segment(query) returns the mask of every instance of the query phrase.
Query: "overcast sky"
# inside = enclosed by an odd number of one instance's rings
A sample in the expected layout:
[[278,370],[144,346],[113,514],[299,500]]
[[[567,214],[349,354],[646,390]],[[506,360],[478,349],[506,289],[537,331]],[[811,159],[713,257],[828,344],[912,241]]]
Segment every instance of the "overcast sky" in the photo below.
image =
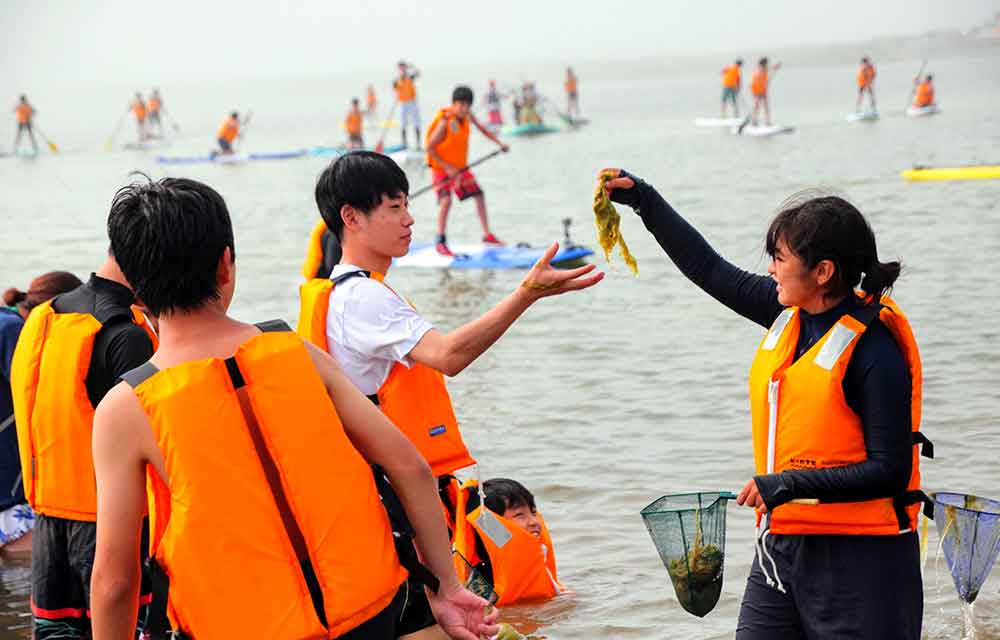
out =
[[427,65],[514,61],[566,61],[676,53],[725,52],[764,48],[859,41],[881,36],[917,34],[936,29],[967,29],[992,19],[1000,9],[1000,0],[737,0],[717,2],[702,0],[643,0],[594,2],[587,0],[509,0],[450,2],[435,0],[168,0],[161,2],[126,0],[0,0],[0,90],[10,94],[46,83],[71,84],[198,80],[239,76],[304,75],[391,67],[400,56]]

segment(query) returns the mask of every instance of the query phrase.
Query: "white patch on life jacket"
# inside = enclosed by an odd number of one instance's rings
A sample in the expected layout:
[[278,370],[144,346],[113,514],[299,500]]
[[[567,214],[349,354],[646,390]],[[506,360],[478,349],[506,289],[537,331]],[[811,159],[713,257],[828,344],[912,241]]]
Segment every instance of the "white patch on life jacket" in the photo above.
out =
[[512,534],[508,530],[497,518],[490,510],[484,507],[480,511],[480,513],[476,520],[476,525],[481,529],[481,533],[487,536],[498,549],[502,549],[512,538]]
[[795,313],[794,309],[790,308],[785,310],[777,317],[761,347],[762,350],[773,350],[781,336],[789,321],[791,320]]
[[831,331],[826,341],[814,359],[814,363],[818,366],[830,371],[853,340],[858,336],[857,332],[838,322]]

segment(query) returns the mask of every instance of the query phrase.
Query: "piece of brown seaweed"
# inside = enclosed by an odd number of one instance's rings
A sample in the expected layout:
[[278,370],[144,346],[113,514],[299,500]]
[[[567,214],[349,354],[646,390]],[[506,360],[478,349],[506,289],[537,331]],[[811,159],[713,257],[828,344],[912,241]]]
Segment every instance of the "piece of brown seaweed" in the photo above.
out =
[[638,275],[638,269],[636,260],[629,250],[621,234],[620,227],[621,217],[610,200],[605,190],[605,184],[616,176],[608,172],[600,175],[594,196],[593,207],[598,234],[598,241],[603,250],[606,259],[610,264],[610,253],[617,243],[622,257],[634,275]]

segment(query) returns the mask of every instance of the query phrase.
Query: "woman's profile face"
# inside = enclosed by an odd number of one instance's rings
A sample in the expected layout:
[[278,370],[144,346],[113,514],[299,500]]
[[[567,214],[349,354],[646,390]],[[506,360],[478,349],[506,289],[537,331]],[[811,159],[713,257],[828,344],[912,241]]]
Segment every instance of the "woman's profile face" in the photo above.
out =
[[784,239],[780,238],[776,243],[774,255],[767,271],[777,284],[778,302],[784,306],[802,306],[814,299],[819,291],[819,286],[813,273],[798,256],[789,249]]

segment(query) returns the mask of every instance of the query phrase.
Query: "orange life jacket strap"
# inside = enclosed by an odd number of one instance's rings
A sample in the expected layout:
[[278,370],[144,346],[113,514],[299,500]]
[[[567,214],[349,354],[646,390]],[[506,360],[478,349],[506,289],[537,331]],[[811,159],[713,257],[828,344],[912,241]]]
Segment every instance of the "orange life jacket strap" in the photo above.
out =
[[316,615],[324,628],[329,626],[326,618],[323,594],[310,558],[302,530],[296,521],[289,502],[281,483],[280,472],[268,449],[252,406],[245,380],[234,357],[230,357],[225,360],[225,364],[253,443],[287,535],[296,555],[311,598]]

